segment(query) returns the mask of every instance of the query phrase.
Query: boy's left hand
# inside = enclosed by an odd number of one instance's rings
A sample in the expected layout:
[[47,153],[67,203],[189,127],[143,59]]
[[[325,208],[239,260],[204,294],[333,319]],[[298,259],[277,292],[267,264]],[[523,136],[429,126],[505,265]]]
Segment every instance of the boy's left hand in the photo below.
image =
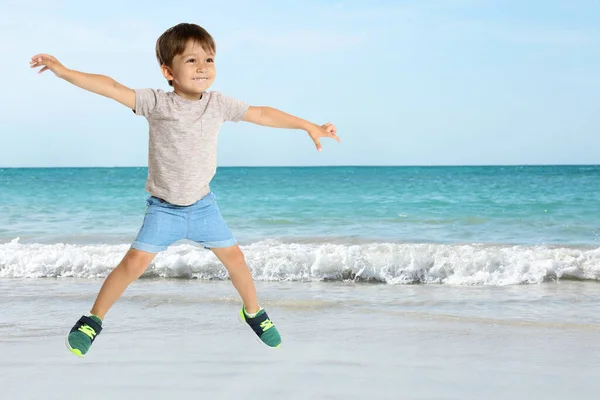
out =
[[340,138],[336,135],[337,129],[334,124],[328,123],[325,124],[320,126],[316,125],[312,128],[307,131],[308,134],[315,144],[318,151],[321,151],[322,149],[320,142],[320,138],[326,137],[335,139],[340,144]]

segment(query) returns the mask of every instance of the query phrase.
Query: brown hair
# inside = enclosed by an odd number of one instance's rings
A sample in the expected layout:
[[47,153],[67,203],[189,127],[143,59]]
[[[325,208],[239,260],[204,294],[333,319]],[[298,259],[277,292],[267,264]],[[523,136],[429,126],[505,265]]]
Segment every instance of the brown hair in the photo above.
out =
[[[192,40],[199,44],[207,53],[216,53],[216,45],[214,39],[205,29],[198,25],[189,23],[181,23],[166,30],[158,39],[156,43],[156,55],[159,65],[171,66],[175,56],[182,54],[188,41]],[[169,85],[172,86],[172,81],[169,81]]]

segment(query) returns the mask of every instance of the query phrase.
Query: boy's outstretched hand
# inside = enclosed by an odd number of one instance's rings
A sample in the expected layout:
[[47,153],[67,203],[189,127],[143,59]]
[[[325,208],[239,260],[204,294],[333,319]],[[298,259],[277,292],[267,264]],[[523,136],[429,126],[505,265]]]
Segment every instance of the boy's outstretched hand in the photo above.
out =
[[340,138],[336,135],[337,129],[334,124],[328,123],[325,124],[320,126],[316,126],[313,128],[307,131],[310,137],[315,144],[318,151],[321,151],[322,149],[320,142],[320,138],[326,137],[327,138],[331,138],[335,139],[340,144]]
[[62,78],[68,69],[61,64],[56,58],[50,55],[44,54],[39,54],[32,57],[30,63],[30,68],[35,68],[43,66],[38,72],[39,73],[49,70],[53,72],[57,77]]

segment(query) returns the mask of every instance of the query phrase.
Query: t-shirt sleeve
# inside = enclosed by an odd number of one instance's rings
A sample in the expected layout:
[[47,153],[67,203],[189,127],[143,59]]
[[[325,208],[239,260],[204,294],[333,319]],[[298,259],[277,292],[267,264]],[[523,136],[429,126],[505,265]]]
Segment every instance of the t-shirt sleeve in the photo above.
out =
[[133,110],[135,114],[140,116],[149,117],[155,109],[157,105],[160,94],[158,90],[152,89],[134,89],[135,95],[135,109]]
[[228,121],[237,122],[241,121],[247,112],[249,108],[249,104],[242,101],[222,94],[218,92],[217,95],[222,108],[223,118],[224,121]]

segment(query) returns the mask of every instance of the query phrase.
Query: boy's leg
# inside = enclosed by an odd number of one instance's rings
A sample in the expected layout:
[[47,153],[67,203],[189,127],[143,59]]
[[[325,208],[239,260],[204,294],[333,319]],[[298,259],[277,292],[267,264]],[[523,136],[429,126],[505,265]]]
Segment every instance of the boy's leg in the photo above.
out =
[[188,224],[188,234],[187,238],[196,242],[211,250],[223,264],[227,270],[233,284],[243,301],[243,305],[240,316],[252,329],[263,343],[271,347],[278,347],[281,342],[280,335],[267,314],[258,304],[255,286],[251,272],[246,263],[245,258],[234,237],[221,215],[216,200],[216,196],[211,192],[193,205]]
[[142,275],[158,252],[164,251],[173,243],[185,237],[187,220],[185,207],[173,206],[155,197],[150,197],[147,201],[147,206],[145,218],[136,238],[129,250],[114,270],[108,275],[103,284],[89,315],[81,317],[69,332],[66,342],[67,347],[76,355],[83,356],[88,352],[93,342],[102,329],[102,321],[109,310],[131,283]]
[[232,282],[242,299],[245,309],[249,314],[253,314],[259,311],[259,305],[257,299],[256,291],[252,275],[241,250],[237,244],[226,248],[210,248],[213,252],[226,268]]
[[233,284],[242,299],[244,305],[240,313],[241,319],[247,323],[264,344],[270,347],[278,347],[281,343],[281,338],[278,331],[264,309],[260,308],[257,300],[256,291],[253,278],[244,256],[238,244],[232,246],[223,248],[210,248],[213,252],[226,268]]
[[131,248],[126,254],[114,270],[108,275],[103,284],[93,306],[89,316],[82,316],[71,330],[68,335],[65,342],[69,350],[82,358],[89,350],[96,337],[102,330],[102,321],[110,308],[124,292],[131,283],[142,275],[157,253],[150,253]]
[[156,253],[151,253],[131,248],[117,266],[106,278],[102,286],[90,313],[97,316],[103,320],[107,312],[112,306],[121,296],[130,284],[141,276],[145,271],[156,255]]

